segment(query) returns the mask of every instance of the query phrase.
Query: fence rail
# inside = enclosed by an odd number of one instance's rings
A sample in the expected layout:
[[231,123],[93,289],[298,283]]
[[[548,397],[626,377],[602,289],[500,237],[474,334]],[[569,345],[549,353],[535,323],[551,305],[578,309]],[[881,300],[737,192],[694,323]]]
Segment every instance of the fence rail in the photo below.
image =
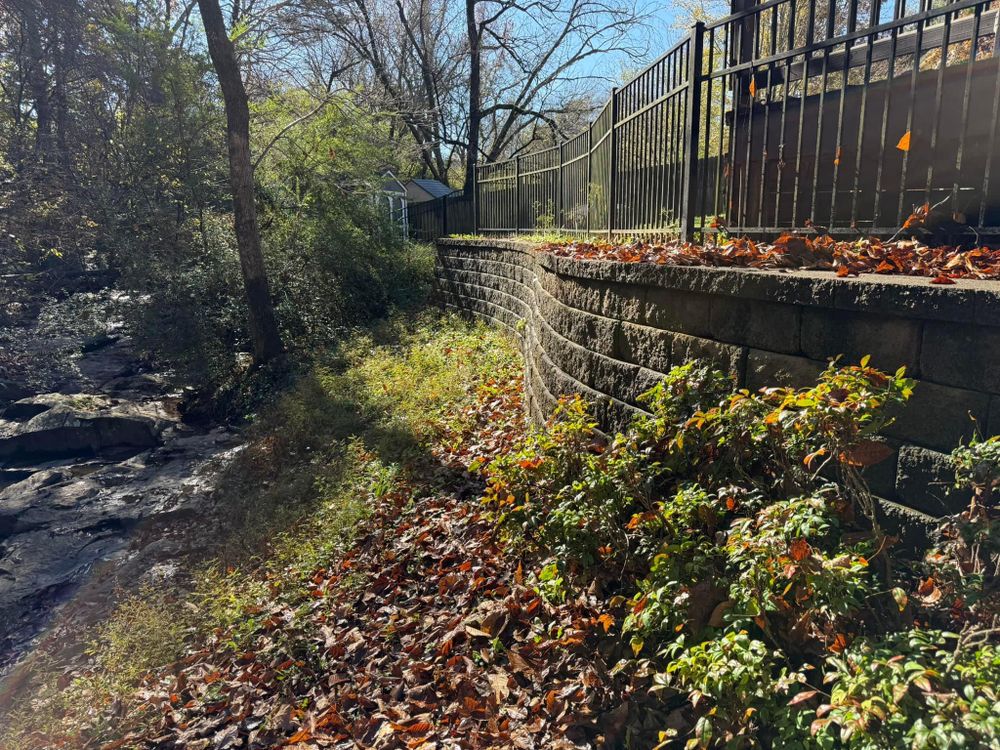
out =
[[1000,238],[1000,146],[997,135],[1000,100],[1000,17],[995,0],[824,0],[765,0],[709,24],[696,24],[687,36],[613,95],[585,132],[556,146],[477,167],[471,232],[502,234],[550,230],[594,235],[699,237],[720,226],[739,233],[764,235],[812,224],[826,226],[834,233],[893,234],[917,204],[942,202],[958,232]]

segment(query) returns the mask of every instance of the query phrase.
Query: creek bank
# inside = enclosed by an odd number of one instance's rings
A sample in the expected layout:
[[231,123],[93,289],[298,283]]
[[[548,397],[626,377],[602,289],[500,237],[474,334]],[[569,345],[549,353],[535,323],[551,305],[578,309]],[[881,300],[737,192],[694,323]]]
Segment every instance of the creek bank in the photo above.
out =
[[[208,551],[214,526],[213,495],[218,477],[241,448],[238,435],[221,425],[186,425],[181,416],[182,395],[135,350],[134,343],[117,322],[118,292],[86,290],[19,301],[14,307],[26,315],[8,314],[0,333],[0,677],[16,685],[16,673],[36,652],[62,648],[110,610],[121,591],[134,591],[146,580],[178,574],[182,560]],[[0,702],[11,686],[0,684]]]

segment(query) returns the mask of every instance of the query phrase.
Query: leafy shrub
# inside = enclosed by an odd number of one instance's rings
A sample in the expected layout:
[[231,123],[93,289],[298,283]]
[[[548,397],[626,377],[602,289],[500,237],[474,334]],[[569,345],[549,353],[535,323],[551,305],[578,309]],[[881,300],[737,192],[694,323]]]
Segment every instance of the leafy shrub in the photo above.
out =
[[904,747],[922,750],[968,747],[1000,747],[1000,696],[996,690],[1000,680],[1000,651],[993,645],[963,644],[959,635],[937,631],[910,630],[892,634],[880,641],[860,640],[843,653],[829,658],[824,683],[830,683],[828,696],[816,711],[816,718],[811,726],[819,747],[834,747],[833,737],[839,740],[839,747],[873,750],[890,747]]
[[714,747],[737,748],[751,746],[757,733],[764,727],[777,735],[797,733],[798,728],[794,712],[788,705],[788,696],[806,679],[802,673],[788,670],[783,653],[742,631],[728,631],[718,638],[692,644],[682,635],[665,649],[662,654],[668,661],[665,674],[658,682],[687,692],[694,708],[703,703],[711,704],[711,710],[696,721],[692,738],[685,744],[689,749]]
[[616,533],[614,521],[623,503],[630,502],[619,482],[619,472],[628,468],[614,465],[617,458],[628,454],[618,445],[606,446],[596,432],[596,423],[589,414],[585,402],[578,397],[561,399],[548,423],[542,428],[531,431],[514,451],[495,460],[489,468],[487,498],[497,509],[499,520],[514,538],[554,551],[560,565],[575,563],[591,564],[598,559],[598,541]]
[[[889,376],[868,366],[866,358],[859,365],[829,366],[814,387],[735,390],[728,376],[693,362],[677,368],[642,398],[652,414],[637,418],[630,429],[594,447],[595,427],[580,399],[564,399],[550,423],[525,440],[516,454],[492,464],[487,498],[514,539],[543,549],[547,563],[537,583],[544,596],[566,598],[613,565],[617,574],[633,580],[622,630],[632,653],[614,669],[652,674],[656,688],[686,694],[690,711],[662,735],[664,747],[881,748],[996,747],[996,650],[990,641],[998,622],[996,601],[988,596],[998,561],[991,500],[1000,465],[997,440],[974,441],[954,453],[959,482],[977,493],[970,508],[944,525],[944,543],[928,561],[924,576],[911,597],[906,580],[888,580],[887,552],[893,541],[880,532],[860,470],[885,458],[890,451],[876,439],[896,407],[911,395],[913,384],[901,370]],[[963,624],[963,635],[915,630],[897,632],[904,622],[939,617]]]
[[834,487],[825,496],[815,495],[774,502],[752,517],[734,520],[725,545],[732,583],[728,592],[734,606],[731,614],[752,617],[765,633],[792,647],[834,641],[833,626],[838,619],[856,612],[875,589],[864,557],[850,552],[841,542],[834,508],[838,497]]

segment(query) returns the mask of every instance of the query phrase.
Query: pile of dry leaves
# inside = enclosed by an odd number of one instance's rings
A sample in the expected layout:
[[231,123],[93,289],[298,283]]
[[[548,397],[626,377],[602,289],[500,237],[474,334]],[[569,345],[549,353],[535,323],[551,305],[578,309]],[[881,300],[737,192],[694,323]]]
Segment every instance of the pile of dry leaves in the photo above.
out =
[[736,267],[763,269],[805,269],[834,271],[840,277],[868,273],[930,277],[933,284],[955,284],[957,279],[1000,279],[1000,250],[983,247],[967,250],[945,245],[929,246],[916,239],[899,239],[884,241],[874,238],[850,241],[836,240],[827,234],[813,235],[783,234],[772,242],[756,242],[747,238],[736,238],[699,245],[677,241],[654,243],[639,241],[633,243],[585,242],[548,243],[539,249],[559,256],[580,259],[683,266]]
[[481,503],[482,482],[468,467],[481,466],[507,450],[523,429],[520,382],[486,384],[474,409],[478,426],[460,436],[448,436],[434,451],[434,472],[421,471],[423,487],[401,482],[379,505],[363,533],[348,554],[309,574],[295,592],[276,580],[269,606],[246,614],[259,622],[251,650],[233,650],[227,632],[143,686],[140,706],[122,710],[120,721],[134,730],[104,750],[135,747],[198,750],[237,748],[557,748],[621,746],[627,725],[632,733],[644,724],[662,728],[663,716],[646,709],[649,681],[633,676],[611,676],[609,669],[622,655],[614,617],[593,591],[558,606],[541,599],[525,572],[533,564],[510,557]]

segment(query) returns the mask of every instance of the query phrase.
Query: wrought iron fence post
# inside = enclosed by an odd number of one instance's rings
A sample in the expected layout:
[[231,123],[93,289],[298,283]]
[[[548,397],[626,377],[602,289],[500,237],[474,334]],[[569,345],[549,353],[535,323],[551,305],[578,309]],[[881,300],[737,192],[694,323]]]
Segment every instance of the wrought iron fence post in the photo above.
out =
[[608,226],[607,230],[608,240],[612,238],[614,232],[617,196],[617,185],[616,176],[618,164],[617,122],[618,118],[618,88],[614,87],[611,92],[610,109],[609,153],[608,202]]
[[448,233],[447,229],[448,225],[448,196],[446,195],[442,197],[441,228],[441,236],[446,237]]
[[563,172],[564,150],[564,143],[560,143],[558,147],[558,155],[556,197],[556,204],[555,229],[562,232],[563,224]]
[[479,234],[479,181],[478,176],[480,167],[478,165],[473,168],[473,180],[471,200],[472,218],[472,224],[473,234]]
[[591,189],[592,165],[592,158],[593,124],[588,125],[587,136],[587,152],[586,173],[585,196],[586,220],[586,232],[588,236],[591,232],[591,207],[590,203]]
[[684,167],[681,200],[681,241],[693,241],[695,227],[696,199],[698,171],[698,149],[700,137],[702,65],[705,25],[702,21],[693,25],[690,37],[689,66],[688,72],[686,118],[686,143],[684,155]]
[[514,156],[515,168],[515,234],[520,234],[521,214],[521,187],[520,164],[520,156]]

